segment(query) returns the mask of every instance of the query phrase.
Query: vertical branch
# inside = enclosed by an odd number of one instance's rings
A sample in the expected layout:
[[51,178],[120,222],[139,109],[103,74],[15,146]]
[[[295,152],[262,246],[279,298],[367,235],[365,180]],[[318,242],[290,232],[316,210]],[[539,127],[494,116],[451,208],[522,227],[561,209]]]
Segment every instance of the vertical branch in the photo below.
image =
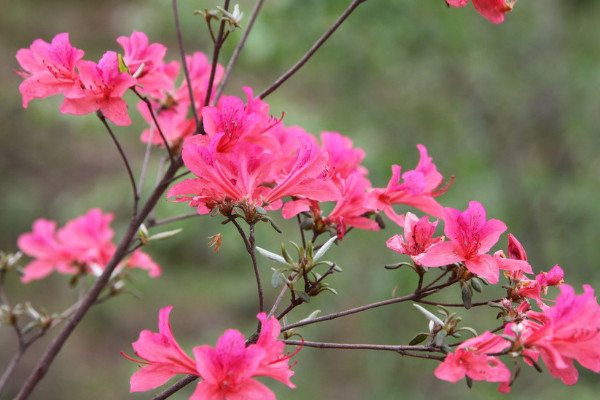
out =
[[345,20],[359,5],[368,0],[354,0],[333,25],[320,37],[306,54],[291,68],[267,88],[260,93],[259,98],[263,99],[278,88],[282,84],[289,78],[295,74],[312,56],[329,38]]
[[190,99],[192,112],[194,119],[196,123],[196,133],[200,135],[203,130],[202,125],[196,108],[193,94],[193,90],[186,59],[186,54],[184,48],[183,41],[180,24],[177,5],[177,0],[172,0],[172,6],[174,17],[176,32],[180,55],[182,62],[183,69],[185,78],[187,84],[189,97]]
[[[214,45],[212,61],[211,71],[209,79],[208,84],[204,106],[208,106],[210,104],[210,100],[215,78],[217,65],[218,65],[218,60],[221,48],[227,35],[225,35],[225,29],[226,21],[222,20],[220,25],[218,34],[216,40],[214,41]],[[225,0],[223,8],[224,10],[228,11],[230,0]]]
[[[248,238],[242,228],[233,217],[230,216],[229,219],[234,225],[243,239],[246,249],[252,259],[253,267],[256,279],[257,284],[257,288],[259,300],[259,312],[263,312],[264,308],[263,290],[260,275],[258,268],[255,251],[255,243],[254,224],[250,224],[250,233]],[[261,325],[259,324],[259,330]]]
[[157,120],[154,112],[152,108],[152,105],[149,99],[144,96],[140,95],[138,91],[134,88],[132,88],[133,91],[137,96],[141,100],[145,103],[158,132],[167,150],[171,163],[175,162],[174,161],[174,156],[165,136]]
[[247,39],[264,1],[265,0],[258,0],[255,4],[247,25],[242,37],[232,55],[224,73],[224,75],[217,89],[213,103],[213,105],[217,103],[219,98],[223,92],[227,84],[230,74],[234,67],[241,52],[245,45]]
[[138,208],[139,198],[137,186],[129,163],[127,157],[122,148],[119,142],[106,120],[103,114],[98,110],[97,115],[103,124],[106,128],[115,144],[122,158],[126,168],[132,188],[133,192],[134,199],[133,204],[133,216],[137,216]]

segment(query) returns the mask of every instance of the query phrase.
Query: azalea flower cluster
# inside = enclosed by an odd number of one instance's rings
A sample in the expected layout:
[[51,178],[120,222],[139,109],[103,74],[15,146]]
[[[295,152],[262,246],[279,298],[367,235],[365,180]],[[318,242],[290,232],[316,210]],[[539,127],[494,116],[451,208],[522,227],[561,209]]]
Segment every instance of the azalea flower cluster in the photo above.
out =
[[[76,275],[89,274],[100,275],[115,253],[116,247],[112,240],[115,234],[109,225],[113,218],[112,213],[103,214],[99,208],[89,210],[86,214],[68,222],[64,227],[56,230],[56,222],[44,219],[39,219],[34,222],[32,232],[22,234],[18,239],[18,246],[21,252],[35,259],[24,266],[22,281],[27,282],[43,278],[55,271],[64,274]],[[117,267],[116,272],[135,267],[147,270],[151,277],[158,277],[161,273],[161,268],[145,253],[137,249],[123,262]]]
[[[68,33],[59,33],[49,44],[41,39],[36,39],[28,49],[20,49],[15,57],[23,70],[16,72],[25,79],[19,88],[23,98],[23,106],[27,107],[30,100],[60,94],[65,97],[59,111],[76,115],[81,115],[99,111],[109,120],[118,125],[130,125],[131,121],[127,111],[127,104],[123,98],[126,91],[131,88],[148,98],[167,142],[174,147],[182,138],[193,134],[195,125],[189,114],[191,103],[187,83],[185,79],[177,89],[175,83],[179,75],[180,65],[178,61],[165,62],[166,47],[159,43],[150,43],[145,33],[134,31],[131,36],[118,37],[117,42],[123,47],[123,55],[108,50],[97,63],[83,59],[84,51],[70,45]],[[195,107],[201,108],[207,94],[211,68],[204,53],[198,52],[185,58],[192,86]],[[154,127],[142,133],[142,140],[158,144],[164,143],[154,126],[152,116],[143,101],[137,106],[144,118]],[[218,84],[223,72],[222,66],[218,65],[215,72],[214,84]]]
[[218,340],[215,348],[205,345],[193,349],[194,359],[188,356],[177,343],[172,333],[168,318],[173,306],[169,306],[159,311],[159,332],[155,333],[147,330],[141,332],[138,340],[132,344],[136,355],[140,360],[129,358],[138,363],[142,368],[132,375],[130,382],[132,392],[149,390],[161,386],[177,374],[188,374],[202,378],[190,400],[221,400],[225,399],[236,400],[275,400],[275,395],[265,385],[251,378],[259,376],[267,376],[279,381],[291,388],[296,388],[289,378],[295,373],[290,369],[289,360],[293,355],[283,355],[285,344],[277,339],[281,328],[278,320],[274,317],[268,318],[264,312],[257,315],[261,323],[261,331],[256,343],[248,344],[242,334],[236,330],[227,330]]
[[[168,197],[175,197],[175,201],[187,202],[201,214],[217,211],[230,216],[235,206],[243,211],[243,216],[249,223],[260,218],[259,208],[266,210],[282,209],[283,218],[290,218],[302,213],[310,213],[312,227],[317,233],[333,229],[342,239],[348,226],[378,231],[379,225],[370,216],[382,210],[395,221],[404,222],[403,216],[396,214],[391,205],[407,204],[439,217],[443,209],[434,198],[445,192],[446,188],[436,190],[443,179],[422,145],[418,146],[421,157],[416,169],[401,174],[401,166],[392,166],[392,177],[387,188],[373,188],[367,177],[368,170],[360,164],[365,154],[363,150],[354,148],[351,140],[336,132],[322,132],[320,144],[314,136],[297,126],[286,127],[282,121],[270,116],[268,103],[254,97],[251,88],[245,88],[247,103],[234,96],[223,96],[215,107],[203,106],[202,115],[206,135],[192,137],[184,142],[182,155],[184,163],[196,177],[179,182],[169,190]],[[334,209],[326,217],[322,214],[320,202],[335,201]],[[291,200],[283,204],[282,199],[287,197]]]
[[[504,21],[505,15],[508,12],[512,11],[513,7],[517,0],[472,0],[473,6],[480,14],[493,23],[499,24]],[[446,0],[447,5],[455,7],[461,7],[466,6],[469,2],[469,0]]]
[[[479,202],[471,202],[464,212],[450,208],[444,209],[444,232],[449,241],[442,237],[434,237],[438,221],[429,222],[428,217],[419,218],[410,212],[406,214],[404,228],[404,236],[396,235],[387,241],[388,248],[411,257],[415,264],[424,267],[463,265],[471,275],[462,275],[466,281],[474,275],[485,279],[490,283],[497,283],[502,269],[511,286],[507,286],[507,297],[497,304],[501,311],[505,324],[503,336],[487,332],[460,344],[454,352],[447,355],[443,363],[436,369],[435,374],[440,379],[456,382],[463,378],[493,382],[501,382],[500,392],[509,392],[513,373],[498,359],[499,354],[522,358],[527,364],[532,365],[541,357],[553,376],[560,378],[565,384],[574,385],[579,377],[572,361],[578,361],[582,366],[600,373],[600,307],[590,286],[584,285],[584,294],[576,296],[572,287],[563,283],[564,272],[557,264],[548,272],[542,272],[533,279],[527,277],[532,271],[524,248],[511,233],[508,237],[507,255],[501,250],[487,254],[507,227],[502,222],[494,219],[487,221],[485,209]],[[548,299],[541,298],[550,286],[559,286],[561,293],[551,306],[547,305]],[[542,311],[538,312],[530,310],[530,303],[525,299],[533,299]],[[513,303],[517,303],[519,307],[513,308]]]
[[536,365],[540,357],[553,377],[559,378],[567,385],[574,385],[578,379],[578,372],[574,365],[574,361],[595,372],[600,372],[600,309],[592,288],[587,285],[583,285],[584,293],[578,296],[572,287],[564,283],[560,287],[561,293],[556,299],[554,306],[544,308],[542,312],[529,310],[529,303],[523,302],[519,308],[519,318],[505,326],[503,336],[488,332],[466,341],[459,345],[454,353],[450,353],[434,372],[437,378],[452,382],[456,382],[465,377],[475,380],[483,380],[491,382],[501,382],[499,392],[509,392],[513,374],[499,359],[498,355],[509,355],[514,358],[521,357],[527,365]]

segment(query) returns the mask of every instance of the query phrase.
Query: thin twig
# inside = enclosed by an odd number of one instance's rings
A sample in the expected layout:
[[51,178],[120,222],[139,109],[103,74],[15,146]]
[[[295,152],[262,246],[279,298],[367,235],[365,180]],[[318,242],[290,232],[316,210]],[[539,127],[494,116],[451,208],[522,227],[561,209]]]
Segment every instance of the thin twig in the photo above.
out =
[[164,145],[167,150],[171,163],[175,162],[174,161],[174,157],[173,153],[165,136],[157,120],[153,110],[152,105],[149,99],[141,95],[133,86],[132,91],[145,103],[157,130],[158,130],[159,134],[160,135]]
[[151,400],[163,400],[169,397],[184,387],[198,379],[198,376],[191,375],[187,375],[187,376],[181,379],[171,386],[158,394]]
[[194,217],[201,215],[196,212],[193,213],[190,213],[172,217],[159,220],[149,220],[146,226],[151,227],[158,226],[174,222]]
[[[225,33],[225,26],[227,22],[222,18],[221,23],[216,41],[213,36],[213,44],[214,42],[211,70],[207,88],[206,96],[203,105],[207,107],[210,103],[211,96],[214,84],[220,51],[225,40],[229,33]],[[223,9],[228,12],[230,0],[225,0]],[[210,29],[210,22],[208,22],[209,26]],[[212,30],[211,33],[212,36]]]
[[304,56],[293,66],[285,73],[268,87],[260,93],[259,98],[263,99],[278,88],[282,84],[299,70],[329,38],[345,20],[360,4],[367,0],[354,0],[344,12],[340,16],[336,22],[321,36]]
[[442,356],[435,356],[428,354],[419,354],[411,353],[412,351],[429,352],[439,352],[439,350],[433,347],[427,346],[394,345],[361,344],[334,343],[318,342],[291,340],[283,340],[284,343],[288,345],[301,346],[325,349],[363,350],[391,351],[396,352],[402,355],[413,357],[431,359],[441,361],[445,358]]
[[172,6],[177,38],[182,65],[184,74],[188,89],[188,94],[190,98],[191,108],[194,119],[196,123],[196,133],[200,135],[203,131],[202,124],[195,106],[192,84],[190,78],[183,41],[177,7],[177,0],[172,0]]
[[128,160],[126,155],[123,149],[104,116],[101,111],[97,111],[97,115],[109,133],[118,150],[125,165],[130,181],[132,187],[134,200],[133,203],[133,216],[137,215],[138,206],[139,200],[138,191],[134,176]]
[[219,84],[213,101],[213,105],[216,105],[227,84],[230,74],[234,67],[241,52],[245,45],[247,39],[264,1],[265,0],[258,0],[255,4],[250,17],[248,23],[240,40],[230,59],[220,83]]
[[[255,245],[254,224],[250,224],[250,233],[248,238],[242,228],[239,224],[234,218],[230,217],[230,220],[234,225],[243,239],[247,251],[251,257],[252,262],[256,280],[259,300],[259,312],[264,312],[264,305],[263,292],[261,280],[256,257],[255,249]],[[259,330],[261,325],[259,324]]]

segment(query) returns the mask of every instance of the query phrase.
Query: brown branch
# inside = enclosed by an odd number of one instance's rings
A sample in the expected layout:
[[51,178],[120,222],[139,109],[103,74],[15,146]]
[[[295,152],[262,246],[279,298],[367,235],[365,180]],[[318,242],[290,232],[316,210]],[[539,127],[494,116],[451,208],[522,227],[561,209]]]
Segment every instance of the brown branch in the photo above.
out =
[[346,19],[359,5],[367,0],[354,0],[344,12],[340,16],[332,26],[322,35],[302,58],[285,73],[268,87],[260,93],[259,98],[263,99],[277,89],[282,84],[299,70],[329,38]]

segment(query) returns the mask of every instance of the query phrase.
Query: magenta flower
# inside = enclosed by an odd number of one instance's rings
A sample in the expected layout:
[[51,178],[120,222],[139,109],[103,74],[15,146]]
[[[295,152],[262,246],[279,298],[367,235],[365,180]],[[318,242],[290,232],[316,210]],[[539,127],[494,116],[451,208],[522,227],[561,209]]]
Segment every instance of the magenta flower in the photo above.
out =
[[123,98],[125,91],[136,84],[136,80],[126,72],[120,72],[118,58],[116,52],[108,51],[103,56],[98,64],[90,61],[81,60],[77,65],[80,77],[81,89],[65,94],[65,99],[59,110],[63,113],[68,113],[76,115],[81,115],[90,113],[100,110],[107,119],[118,125],[127,125],[131,124],[127,111],[127,105]]
[[[369,207],[381,210],[392,220],[402,227],[404,224],[404,216],[396,213],[392,207],[393,204],[406,204],[421,210],[433,216],[442,218],[443,214],[443,208],[434,198],[446,192],[448,186],[441,189],[437,189],[441,184],[443,179],[442,175],[438,172],[436,166],[431,162],[432,158],[428,156],[425,146],[421,145],[416,145],[420,153],[420,160],[415,170],[408,171],[401,175],[401,167],[398,165],[392,165],[392,176],[386,189],[374,189],[372,193]],[[403,182],[399,183],[402,178]]]
[[[503,22],[505,17],[505,13],[511,11],[516,0],[471,0],[475,8],[480,14],[493,23],[497,24]],[[446,0],[447,4],[454,7],[462,7],[468,4],[469,0]]]
[[245,346],[245,338],[238,330],[228,330],[219,339],[215,348],[205,345],[194,349],[194,355],[196,359],[196,367],[198,372],[203,379],[197,386],[196,390],[190,400],[276,400],[273,392],[261,383],[250,378],[255,376],[261,362],[265,358],[266,352],[261,346]]
[[452,264],[458,262],[463,262],[469,271],[486,279],[491,283],[497,283],[499,279],[499,266],[493,257],[487,253],[498,240],[500,236],[506,229],[506,225],[497,219],[486,220],[486,211],[479,202],[472,201],[464,212],[451,208],[444,208],[445,236],[451,240],[438,243],[430,248],[421,260],[422,266],[437,267]]
[[23,107],[27,108],[28,102],[34,98],[42,98],[61,93],[68,93],[79,83],[79,77],[75,69],[76,64],[84,56],[84,51],[70,46],[68,33],[60,33],[54,37],[50,44],[40,39],[34,41],[29,49],[21,49],[17,52],[16,57],[23,70],[17,73],[26,79],[20,84],[19,89],[23,97]]
[[[102,271],[113,257],[116,247],[112,240],[114,233],[109,225],[113,218],[112,213],[104,214],[98,208],[89,210],[86,214],[68,222],[65,226],[57,231],[55,222],[42,219],[37,220],[33,225],[33,232],[22,234],[18,240],[18,245],[22,252],[34,258],[24,269],[23,283],[43,278],[55,270],[60,273],[69,274],[97,273]],[[161,275],[161,269],[149,256],[138,249],[127,259],[117,266],[117,271],[127,268],[137,267],[147,270],[151,278]]]
[[[598,373],[600,372],[600,309],[592,288],[584,284],[584,293],[576,296],[574,290],[570,285],[561,284],[561,294],[557,297],[555,305],[547,308],[542,312],[529,311],[526,316],[531,319],[521,323],[522,332],[519,338],[520,343],[526,348],[539,351],[544,362],[553,376],[559,378],[567,385],[574,385],[578,379],[578,373],[574,365],[574,360],[578,362],[584,367]],[[507,326],[506,332],[510,331],[511,326]]]
[[165,70],[165,65],[163,59],[166,53],[167,49],[164,45],[157,43],[149,44],[149,40],[145,33],[134,31],[130,37],[124,36],[119,37],[117,41],[124,49],[123,61],[128,67],[130,74],[136,74],[137,83],[141,86],[140,91],[144,93],[149,93],[155,96],[160,96],[161,92],[165,91],[170,92],[173,90],[173,80]]
[[290,377],[295,373],[290,369],[289,362],[290,356],[283,354],[285,344],[281,341],[277,339],[280,333],[281,328],[279,320],[274,317],[267,319],[266,313],[262,312],[256,316],[262,323],[261,333],[255,345],[265,350],[265,356],[259,364],[256,373],[257,376],[268,376],[285,384],[292,389],[296,386],[290,381]]
[[502,337],[487,331],[481,335],[466,341],[459,345],[455,352],[447,354],[444,360],[437,368],[434,373],[437,378],[455,383],[467,376],[472,379],[477,381],[502,382],[499,390],[505,392],[509,390],[507,383],[511,380],[511,372],[497,357],[486,355],[503,351],[510,346],[510,342]]
[[433,238],[438,222],[429,222],[428,217],[425,216],[420,219],[414,214],[408,212],[405,217],[404,230],[404,238],[400,235],[395,235],[386,242],[388,248],[402,254],[409,255],[417,265],[430,247],[443,240],[443,237],[439,237]]
[[504,254],[502,249],[493,254],[498,265],[499,269],[510,271],[522,271],[525,273],[533,273],[532,267],[530,265],[527,261],[527,256],[523,247],[517,239],[512,234],[508,234],[508,246],[507,250],[508,254],[508,259]]
[[132,344],[136,356],[143,360],[138,360],[125,356],[128,358],[143,365],[141,369],[133,374],[130,381],[130,388],[131,392],[149,390],[161,386],[177,374],[187,374],[198,375],[195,363],[180,347],[174,338],[169,321],[169,315],[173,306],[169,306],[159,311],[159,333],[154,333],[148,330],[145,330],[141,332],[137,341]]

